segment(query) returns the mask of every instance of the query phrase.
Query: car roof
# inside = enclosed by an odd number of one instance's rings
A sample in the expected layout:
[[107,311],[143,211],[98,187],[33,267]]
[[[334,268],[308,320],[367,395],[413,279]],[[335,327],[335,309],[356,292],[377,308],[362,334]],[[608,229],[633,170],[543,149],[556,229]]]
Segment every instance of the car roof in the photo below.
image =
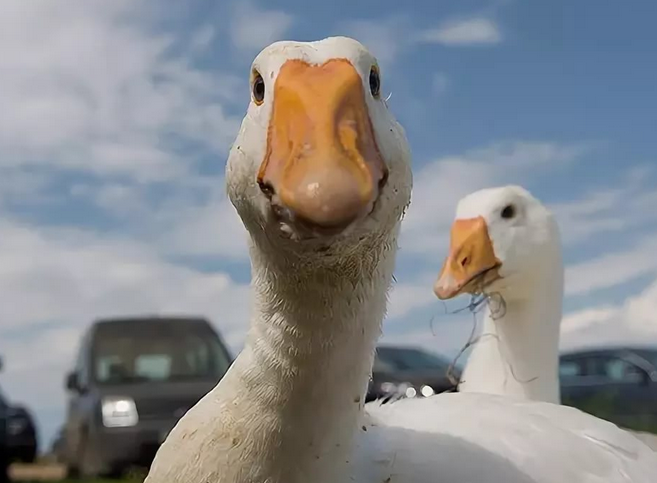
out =
[[645,345],[639,344],[630,344],[626,345],[618,345],[600,346],[588,347],[564,351],[560,355],[560,357],[572,357],[596,355],[623,352],[646,352],[657,353],[657,346],[646,344]]
[[377,350],[381,349],[385,350],[389,350],[396,351],[394,350],[405,351],[410,350],[423,352],[427,352],[431,353],[433,352],[428,351],[421,347],[413,345],[407,345],[385,344],[377,344]]
[[212,335],[219,339],[220,342],[227,351],[228,349],[221,335],[206,318],[198,317],[170,316],[133,316],[131,317],[98,319],[88,327],[87,332],[85,336],[92,340],[98,337],[104,337],[104,334],[114,334],[123,332],[128,333],[133,333],[168,328],[175,330],[185,330],[190,329]]
[[208,320],[202,317],[178,316],[133,316],[117,317],[98,319],[95,321],[93,325],[103,325],[124,324],[128,323],[132,324],[137,323],[185,323],[200,323],[209,324]]

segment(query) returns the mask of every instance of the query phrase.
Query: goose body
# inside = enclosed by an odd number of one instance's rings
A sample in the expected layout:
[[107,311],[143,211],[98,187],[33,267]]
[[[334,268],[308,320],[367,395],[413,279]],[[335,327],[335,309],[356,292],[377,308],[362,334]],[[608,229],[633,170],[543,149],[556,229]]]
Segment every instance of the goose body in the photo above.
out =
[[[411,195],[410,155],[403,130],[394,120],[381,96],[377,61],[360,43],[340,36],[316,42],[278,42],[265,49],[253,62],[251,78],[252,100],[230,154],[226,172],[228,194],[250,234],[253,297],[251,325],[244,348],[221,382],[182,418],[159,449],[145,483],[461,483],[477,481],[504,482],[653,482],[657,471],[657,460],[645,446],[614,426],[571,409],[547,404],[537,405],[481,394],[461,394],[398,402],[390,405],[363,404],[393,273],[400,222]],[[575,448],[569,454],[563,449],[569,444]]]
[[637,438],[614,425],[570,407],[518,398],[481,393],[446,393],[426,399],[410,399],[391,404],[366,406],[367,412],[377,426],[360,435],[358,470],[355,480],[359,482],[448,483],[488,482],[493,483],[562,483],[566,482],[597,483],[607,482],[620,483],[654,482],[657,475],[657,463],[654,452]]
[[434,288],[437,295],[443,299],[451,298],[461,293],[482,294],[489,297],[483,316],[483,327],[465,366],[459,385],[459,391],[507,395],[539,401],[560,403],[558,369],[559,339],[564,281],[564,276],[559,229],[551,212],[523,188],[514,185],[481,190],[467,196],[459,202],[452,231],[450,252]]

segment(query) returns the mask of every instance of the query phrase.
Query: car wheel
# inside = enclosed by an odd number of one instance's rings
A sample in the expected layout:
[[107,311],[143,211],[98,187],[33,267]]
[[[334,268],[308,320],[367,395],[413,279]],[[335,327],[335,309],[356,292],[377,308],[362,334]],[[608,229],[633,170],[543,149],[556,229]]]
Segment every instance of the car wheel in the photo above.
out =
[[127,469],[121,466],[114,466],[108,473],[103,475],[104,476],[110,479],[114,479],[121,480],[128,474]]
[[79,470],[80,476],[86,479],[94,479],[101,475],[97,456],[89,444],[88,440],[85,438],[84,444],[81,446],[80,453],[81,453],[78,458]]
[[66,479],[69,480],[79,480],[81,476],[80,475],[79,469],[75,466],[68,464],[66,467]]
[[0,448],[0,483],[10,483],[9,470],[9,466],[10,464],[6,449],[4,448]]

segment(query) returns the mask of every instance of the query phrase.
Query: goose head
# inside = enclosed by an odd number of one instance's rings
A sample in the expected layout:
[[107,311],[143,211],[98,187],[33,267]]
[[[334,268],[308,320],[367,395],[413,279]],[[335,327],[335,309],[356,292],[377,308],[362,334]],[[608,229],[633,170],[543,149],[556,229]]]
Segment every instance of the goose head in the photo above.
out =
[[313,42],[276,41],[257,55],[250,69],[251,99],[239,133],[231,149],[226,170],[227,193],[255,243],[281,254],[341,256],[358,247],[371,247],[373,241],[387,239],[386,235],[395,230],[410,199],[411,184],[410,155],[404,132],[387,107],[381,91],[381,73],[375,58],[362,44],[350,38],[335,37]]
[[451,230],[450,250],[434,287],[435,294],[441,299],[449,299],[461,294],[484,294],[499,293],[507,300],[527,298],[535,293],[535,288],[552,275],[562,277],[562,269],[558,227],[551,212],[526,190],[518,186],[508,186],[480,190],[465,197],[458,203],[455,220]]

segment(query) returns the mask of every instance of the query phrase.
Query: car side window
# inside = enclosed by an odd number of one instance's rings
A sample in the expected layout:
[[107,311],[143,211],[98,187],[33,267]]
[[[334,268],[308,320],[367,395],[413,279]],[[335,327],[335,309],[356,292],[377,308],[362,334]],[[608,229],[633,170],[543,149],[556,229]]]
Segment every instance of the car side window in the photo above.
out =
[[378,355],[376,355],[373,364],[373,372],[393,372],[394,370],[394,366],[378,357]]
[[559,375],[562,377],[569,378],[580,377],[585,375],[584,366],[583,360],[579,359],[572,359],[570,360],[561,360],[559,367]]
[[601,365],[604,375],[615,382],[624,382],[635,381],[641,377],[641,371],[637,366],[625,360],[613,357],[615,358],[609,358],[603,361]]
[[641,377],[641,371],[637,366],[626,360],[614,355],[596,355],[588,359],[586,370],[586,374],[599,380],[604,380],[617,383],[624,382],[634,382]]

